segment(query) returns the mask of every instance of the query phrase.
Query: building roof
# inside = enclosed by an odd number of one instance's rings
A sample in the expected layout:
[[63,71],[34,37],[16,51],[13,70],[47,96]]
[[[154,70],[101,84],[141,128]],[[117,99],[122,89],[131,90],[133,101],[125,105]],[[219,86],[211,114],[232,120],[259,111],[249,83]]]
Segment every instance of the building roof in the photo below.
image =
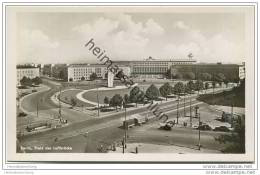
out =
[[25,66],[21,66],[23,67],[17,66],[16,69],[39,69],[39,67],[27,66],[29,67]]
[[[67,67],[106,67],[109,65],[99,64],[72,64]],[[129,67],[128,65],[127,65],[119,65],[119,67],[124,67],[122,66]],[[112,65],[117,65],[116,61],[115,63],[112,63]]]
[[240,66],[237,64],[224,64],[210,63],[196,63],[198,64],[187,65],[189,64],[175,65],[172,66],[186,66],[188,67],[189,66]]

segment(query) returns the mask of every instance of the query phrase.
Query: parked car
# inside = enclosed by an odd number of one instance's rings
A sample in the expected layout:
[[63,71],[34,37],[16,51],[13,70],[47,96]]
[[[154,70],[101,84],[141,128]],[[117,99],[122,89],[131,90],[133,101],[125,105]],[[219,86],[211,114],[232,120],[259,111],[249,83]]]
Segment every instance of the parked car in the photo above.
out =
[[23,112],[20,112],[18,115],[18,117],[23,117],[27,116],[27,114]]
[[229,132],[230,130],[228,127],[224,126],[218,126],[220,127],[215,127],[213,131],[220,131],[225,132]]
[[213,129],[209,126],[210,125],[204,124],[196,128],[198,131],[198,129],[206,131],[208,130],[209,131]]

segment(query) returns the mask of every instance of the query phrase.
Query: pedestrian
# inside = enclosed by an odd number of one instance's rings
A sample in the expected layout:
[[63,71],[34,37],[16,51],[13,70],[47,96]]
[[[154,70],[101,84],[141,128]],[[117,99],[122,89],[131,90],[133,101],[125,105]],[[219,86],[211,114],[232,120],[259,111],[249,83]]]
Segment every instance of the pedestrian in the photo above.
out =
[[138,154],[138,147],[136,147],[136,154]]

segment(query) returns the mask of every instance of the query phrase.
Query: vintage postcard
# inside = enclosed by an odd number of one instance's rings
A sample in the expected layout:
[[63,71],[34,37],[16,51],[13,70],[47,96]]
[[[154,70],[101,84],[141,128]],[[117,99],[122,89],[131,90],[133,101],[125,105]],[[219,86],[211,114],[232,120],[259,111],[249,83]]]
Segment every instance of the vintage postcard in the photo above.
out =
[[6,87],[6,127],[6,157],[8,161],[58,161],[143,162],[253,162],[255,151],[255,109],[254,104],[255,88],[255,7],[250,5],[232,6],[197,5],[145,6],[130,6],[124,5],[104,6],[64,6],[60,5],[52,6],[30,5],[16,6],[8,5],[5,9]]

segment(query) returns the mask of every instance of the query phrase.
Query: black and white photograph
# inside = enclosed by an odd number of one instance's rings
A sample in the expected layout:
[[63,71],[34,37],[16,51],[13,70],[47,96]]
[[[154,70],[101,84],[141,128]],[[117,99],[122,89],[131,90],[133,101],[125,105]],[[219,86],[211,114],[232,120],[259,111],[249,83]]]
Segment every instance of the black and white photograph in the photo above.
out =
[[199,161],[234,161],[247,162],[254,161],[254,42],[254,7],[246,6],[82,6],[30,6],[6,7],[6,27],[7,77],[7,102],[9,99],[6,134],[13,146],[7,146],[7,153],[12,152],[10,160],[51,160],[66,161],[70,160],[105,161],[109,160],[126,161]]

